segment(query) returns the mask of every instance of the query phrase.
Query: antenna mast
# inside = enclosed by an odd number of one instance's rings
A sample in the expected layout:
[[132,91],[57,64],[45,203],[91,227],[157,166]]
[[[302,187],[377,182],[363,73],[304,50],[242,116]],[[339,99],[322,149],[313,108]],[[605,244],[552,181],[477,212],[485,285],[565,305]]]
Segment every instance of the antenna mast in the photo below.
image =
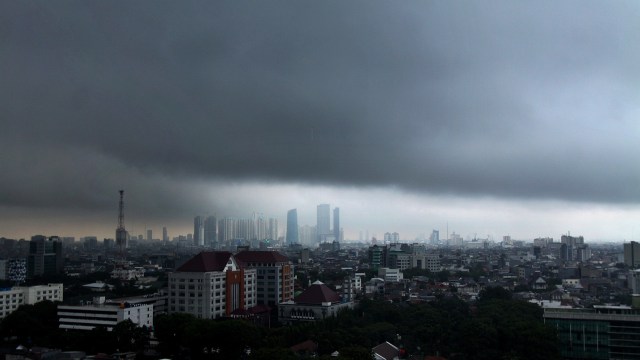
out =
[[120,190],[119,192],[120,196],[119,205],[118,227],[118,230],[124,229],[124,204],[123,200],[124,190]]
[[124,203],[123,198],[124,194],[124,190],[120,190],[119,193],[120,194],[119,205],[118,226],[116,230],[116,243],[119,248],[120,256],[123,260],[124,256],[124,252],[127,247],[128,237],[127,231],[124,226]]

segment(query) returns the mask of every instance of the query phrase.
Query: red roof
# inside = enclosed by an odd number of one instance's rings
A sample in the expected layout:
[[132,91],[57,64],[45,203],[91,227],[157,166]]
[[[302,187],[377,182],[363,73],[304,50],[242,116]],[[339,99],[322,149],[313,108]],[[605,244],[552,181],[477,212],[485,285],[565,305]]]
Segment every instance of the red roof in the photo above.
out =
[[239,252],[235,256],[236,260],[243,263],[274,263],[289,262],[289,258],[282,254],[276,251],[258,251],[247,250]]
[[225,268],[232,254],[229,252],[205,252],[203,251],[186,262],[175,271],[180,272],[204,272],[223,271]]
[[320,281],[316,281],[307,289],[299,295],[294,299],[295,303],[302,304],[318,305],[322,303],[328,302],[333,303],[338,302],[341,300],[339,295],[334,291]]

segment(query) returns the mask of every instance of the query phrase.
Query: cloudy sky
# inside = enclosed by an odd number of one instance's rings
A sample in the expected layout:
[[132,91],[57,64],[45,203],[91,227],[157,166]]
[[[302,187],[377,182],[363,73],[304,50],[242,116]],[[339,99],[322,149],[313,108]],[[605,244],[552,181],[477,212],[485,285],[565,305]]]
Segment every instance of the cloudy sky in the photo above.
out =
[[0,10],[0,236],[20,238],[35,234],[113,237],[117,221],[118,189],[125,189],[126,227],[135,234],[167,225],[171,236],[192,231],[192,218],[196,214],[244,217],[255,211],[280,219],[283,232],[287,209],[297,208],[301,224],[315,225],[315,206],[321,202],[340,207],[346,238],[355,239],[366,229],[370,235],[396,231],[407,241],[435,229],[480,237],[530,239],[540,236],[584,235],[586,240],[639,240],[640,232],[640,4],[636,1],[334,1],[3,1]]

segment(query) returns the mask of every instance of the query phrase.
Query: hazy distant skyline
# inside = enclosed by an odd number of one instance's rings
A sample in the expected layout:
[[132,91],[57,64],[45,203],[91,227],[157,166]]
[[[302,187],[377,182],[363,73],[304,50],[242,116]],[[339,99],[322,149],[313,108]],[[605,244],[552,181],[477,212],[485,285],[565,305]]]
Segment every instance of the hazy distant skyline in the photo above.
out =
[[8,1],[0,5],[0,236],[21,238],[36,234],[113,237],[117,223],[117,191],[125,188],[126,226],[134,234],[167,226],[171,235],[188,232],[195,215],[248,217],[254,211],[278,218],[284,230],[287,209],[298,208],[299,224],[315,225],[315,206],[324,202],[340,208],[345,238],[357,239],[360,229],[379,234],[396,231],[406,240],[438,228],[444,238],[446,222],[457,234],[527,239],[568,233],[585,236],[585,240],[638,240],[640,236],[640,159],[640,3],[633,1],[447,2],[425,1],[366,1],[186,2]]

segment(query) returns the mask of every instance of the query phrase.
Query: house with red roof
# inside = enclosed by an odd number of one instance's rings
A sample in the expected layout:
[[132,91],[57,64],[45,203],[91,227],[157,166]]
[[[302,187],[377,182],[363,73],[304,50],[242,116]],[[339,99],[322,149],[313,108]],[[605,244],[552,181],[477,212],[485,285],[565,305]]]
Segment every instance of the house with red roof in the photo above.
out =
[[200,318],[212,319],[220,317],[229,317],[234,311],[254,308],[257,304],[257,270],[244,268],[234,257],[230,252],[218,251],[203,251],[189,260],[169,275],[169,313],[188,313]]
[[335,316],[341,309],[353,308],[354,304],[352,301],[345,301],[333,290],[320,281],[316,281],[306,290],[292,300],[278,304],[278,321],[284,324],[289,324],[297,322],[307,322],[321,320],[326,318]]

